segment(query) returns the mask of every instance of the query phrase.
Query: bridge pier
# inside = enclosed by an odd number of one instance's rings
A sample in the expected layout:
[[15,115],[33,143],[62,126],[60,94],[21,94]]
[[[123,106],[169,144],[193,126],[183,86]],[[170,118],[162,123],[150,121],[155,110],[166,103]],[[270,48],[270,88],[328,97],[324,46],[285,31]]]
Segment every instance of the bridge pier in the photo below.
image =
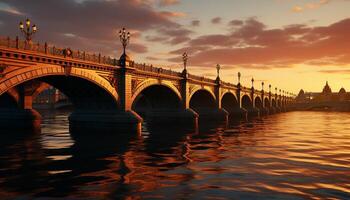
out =
[[228,111],[229,112],[229,116],[228,116],[230,121],[235,120],[247,120],[248,114],[247,110],[243,108],[238,108]]
[[107,132],[111,133],[111,132],[115,133],[122,132],[134,132],[141,133],[141,124],[143,120],[138,114],[132,111],[116,111],[118,112],[110,111],[83,111],[77,110],[72,113],[69,117],[69,127],[71,132],[76,132],[83,133],[87,132],[92,133],[102,133]]
[[229,114],[226,110],[222,108],[218,109],[210,108],[206,108],[204,109],[200,109],[196,110],[196,114],[197,112],[199,116],[199,124],[210,122],[211,123],[220,123],[222,122],[227,123],[229,118]]
[[145,117],[144,118],[148,124],[156,125],[161,127],[172,126],[177,125],[185,127],[189,129],[197,128],[198,126],[198,120],[199,116],[194,110],[190,109],[185,109],[183,110],[156,110],[150,111],[145,113]]
[[265,107],[263,107],[259,108],[260,117],[261,116],[269,115],[270,113],[269,114],[269,109]]
[[246,109],[248,114],[248,118],[255,117],[259,117],[260,115],[260,110],[258,108],[252,107],[250,108],[248,108]]
[[1,108],[0,111],[0,130],[14,131],[33,132],[40,132],[41,116],[36,110],[32,109],[11,109]]

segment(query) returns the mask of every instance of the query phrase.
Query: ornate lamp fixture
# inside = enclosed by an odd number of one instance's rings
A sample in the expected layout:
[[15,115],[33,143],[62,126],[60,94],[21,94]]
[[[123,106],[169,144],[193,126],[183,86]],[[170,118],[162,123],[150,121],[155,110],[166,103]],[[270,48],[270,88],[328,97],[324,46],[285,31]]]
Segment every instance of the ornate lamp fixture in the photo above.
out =
[[217,71],[217,78],[220,79],[220,71],[221,67],[218,63],[216,67]]
[[126,30],[124,27],[123,29],[119,31],[119,37],[121,42],[123,46],[123,54],[126,54],[126,48],[130,41],[130,32],[126,32]]
[[25,26],[22,21],[20,22],[19,27],[21,31],[24,35],[25,39],[27,43],[31,42],[32,37],[38,30],[35,24],[31,26],[30,27],[31,23],[31,22],[28,18],[25,23]]
[[187,52],[184,52],[182,56],[184,68],[183,71],[186,72],[187,72],[187,66],[188,56]]

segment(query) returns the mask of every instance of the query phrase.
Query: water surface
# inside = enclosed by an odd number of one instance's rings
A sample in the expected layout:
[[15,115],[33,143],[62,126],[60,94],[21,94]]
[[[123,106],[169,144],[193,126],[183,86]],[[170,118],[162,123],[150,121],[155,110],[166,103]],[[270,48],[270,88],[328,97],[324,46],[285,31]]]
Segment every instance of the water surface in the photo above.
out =
[[228,129],[218,128],[196,132],[180,131],[172,128],[162,129],[153,128],[148,131],[146,124],[141,136],[126,134],[69,134],[67,113],[53,113],[44,115],[41,134],[9,133],[0,135],[0,199],[30,199],[34,198],[79,199],[246,199],[350,199],[350,113],[302,112],[289,112],[270,116],[232,125]]

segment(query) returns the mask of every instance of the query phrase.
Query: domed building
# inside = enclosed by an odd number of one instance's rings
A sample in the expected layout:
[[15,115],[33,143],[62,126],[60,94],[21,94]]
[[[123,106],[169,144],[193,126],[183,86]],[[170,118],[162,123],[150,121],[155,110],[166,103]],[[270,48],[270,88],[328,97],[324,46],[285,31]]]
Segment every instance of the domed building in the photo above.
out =
[[339,101],[343,101],[346,100],[346,96],[347,96],[346,90],[342,87],[339,91],[338,93]]
[[328,82],[327,80],[326,84],[323,89],[322,94],[327,95],[332,94],[332,91],[329,85],[328,86]]
[[350,101],[350,93],[347,93],[345,89],[343,87],[338,91],[340,92],[333,93],[328,81],[327,81],[321,93],[308,92],[304,92],[304,90],[300,90],[300,91],[296,99],[299,102],[321,102],[346,101]]

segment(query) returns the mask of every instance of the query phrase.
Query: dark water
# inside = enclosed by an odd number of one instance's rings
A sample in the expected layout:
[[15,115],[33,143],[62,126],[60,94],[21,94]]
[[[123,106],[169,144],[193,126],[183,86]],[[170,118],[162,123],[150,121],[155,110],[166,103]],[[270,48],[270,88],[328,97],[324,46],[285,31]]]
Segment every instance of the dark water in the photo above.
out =
[[55,199],[138,199],[283,199],[350,199],[350,113],[300,112],[292,112],[275,115],[245,123],[239,123],[226,130],[220,129],[195,132],[175,131],[171,128],[160,130],[144,131],[141,136],[134,135],[130,136],[98,134],[94,135],[71,135],[68,131],[67,114],[54,114],[45,117],[41,134],[1,135],[0,145],[0,199],[45,199],[49,197]]

